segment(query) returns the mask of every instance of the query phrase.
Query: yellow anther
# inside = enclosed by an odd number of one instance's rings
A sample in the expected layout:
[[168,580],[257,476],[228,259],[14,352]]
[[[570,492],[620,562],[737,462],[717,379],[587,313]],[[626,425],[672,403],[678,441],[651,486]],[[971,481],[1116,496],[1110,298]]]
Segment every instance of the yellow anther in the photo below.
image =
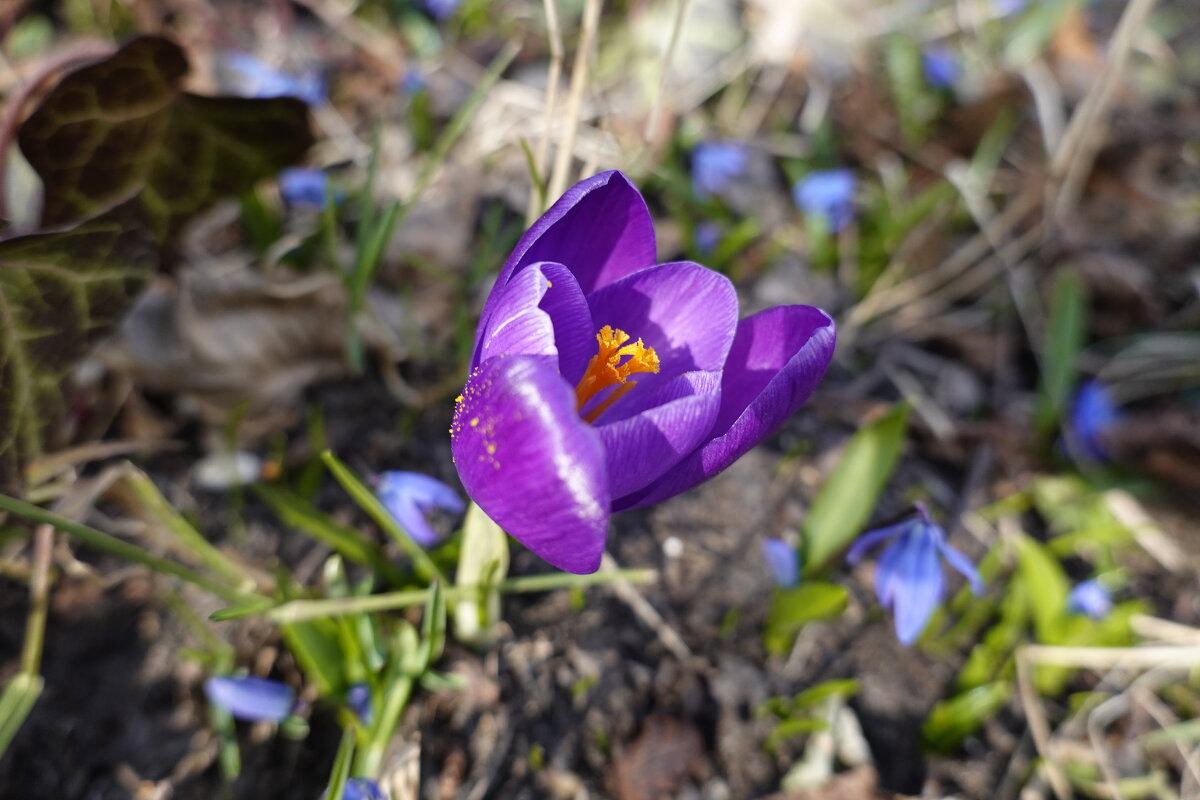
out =
[[577,409],[582,412],[584,406],[603,390],[611,386],[619,386],[584,416],[585,421],[592,422],[605,410],[634,386],[637,382],[628,380],[630,375],[638,373],[657,373],[661,364],[653,348],[645,346],[640,338],[635,342],[627,344],[631,337],[623,331],[606,325],[597,333],[598,353],[590,360],[584,375],[576,387]]

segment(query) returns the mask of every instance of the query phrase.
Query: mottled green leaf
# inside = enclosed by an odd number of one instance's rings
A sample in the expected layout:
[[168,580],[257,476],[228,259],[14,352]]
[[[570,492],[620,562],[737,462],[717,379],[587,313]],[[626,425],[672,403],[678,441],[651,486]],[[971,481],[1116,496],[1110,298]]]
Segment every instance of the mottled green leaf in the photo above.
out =
[[19,485],[20,464],[41,454],[52,422],[64,411],[60,385],[65,374],[95,339],[117,322],[132,298],[153,271],[154,249],[129,206],[122,206],[70,230],[17,237],[0,242],[0,486],[9,489]]
[[44,182],[43,226],[66,225],[97,214],[136,195],[159,242],[176,231],[182,222],[220,197],[246,191],[254,182],[298,161],[312,142],[306,105],[295,98],[257,98],[203,97],[183,92],[179,86],[188,69],[187,57],[177,45],[161,37],[145,36],[130,41],[110,57],[72,71],[62,78],[20,128],[18,140],[23,153]]

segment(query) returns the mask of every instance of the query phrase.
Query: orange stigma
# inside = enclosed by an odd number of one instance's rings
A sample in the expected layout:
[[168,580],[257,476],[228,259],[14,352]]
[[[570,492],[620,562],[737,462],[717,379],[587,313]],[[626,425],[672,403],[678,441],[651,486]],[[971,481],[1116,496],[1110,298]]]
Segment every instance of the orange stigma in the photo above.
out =
[[597,333],[598,353],[590,360],[584,375],[576,387],[577,410],[581,411],[588,402],[603,390],[611,386],[618,387],[586,414],[583,420],[592,423],[609,407],[637,384],[627,379],[634,373],[658,373],[660,365],[658,357],[653,348],[645,347],[640,337],[635,343],[625,344],[632,338],[623,331],[606,325]]

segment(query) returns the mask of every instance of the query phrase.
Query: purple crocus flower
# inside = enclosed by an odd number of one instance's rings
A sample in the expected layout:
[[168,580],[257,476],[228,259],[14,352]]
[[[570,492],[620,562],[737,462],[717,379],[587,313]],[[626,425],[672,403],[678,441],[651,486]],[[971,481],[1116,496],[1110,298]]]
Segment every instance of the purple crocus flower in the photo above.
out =
[[1107,387],[1100,382],[1095,380],[1082,383],[1073,399],[1067,423],[1066,437],[1068,449],[1079,460],[1092,463],[1107,461],[1107,452],[1104,442],[1104,437],[1109,429],[1118,421],[1120,414]]
[[219,65],[227,73],[232,89],[238,96],[260,98],[286,96],[294,97],[312,105],[319,105],[326,100],[326,89],[324,81],[317,72],[311,71],[297,76],[269,66],[257,58],[246,53],[233,51],[219,55]]
[[748,157],[745,146],[736,142],[701,142],[692,152],[692,177],[695,194],[701,198],[722,192],[731,181],[739,176],[745,171]]
[[845,169],[812,171],[795,183],[793,187],[793,196],[795,204],[807,215],[822,220],[829,231],[836,233],[845,228],[854,217],[853,199],[856,188],[856,179],[852,171]]
[[418,543],[424,547],[429,547],[437,543],[439,536],[426,519],[425,514],[435,509],[457,514],[465,510],[465,503],[454,489],[431,477],[416,472],[390,471],[380,475],[376,489],[377,496],[403,529]]
[[943,45],[934,45],[925,49],[922,55],[922,61],[923,73],[926,81],[932,88],[947,89],[953,88],[959,78],[960,64],[958,58],[952,50]]
[[292,688],[280,682],[251,676],[223,676],[209,678],[204,685],[205,693],[211,703],[226,710],[236,719],[248,721],[281,721],[291,713],[294,705],[295,694]]
[[866,533],[857,540],[847,554],[847,560],[853,564],[861,560],[867,551],[885,541],[893,541],[884,551],[876,567],[875,590],[881,605],[893,612],[897,636],[904,645],[912,645],[924,629],[943,595],[944,579],[941,563],[942,559],[968,579],[973,592],[977,595],[983,592],[982,580],[975,568],[965,556],[947,544],[945,532],[932,520],[923,504],[917,503],[918,514],[910,519]]
[[804,403],[822,377],[834,352],[835,329],[831,317],[815,307],[773,307],[739,322],[737,296],[728,278],[691,261],[657,264],[653,225],[645,203],[632,181],[617,171],[586,179],[567,191],[524,235],[504,265],[482,312],[467,385],[458,399],[451,430],[453,458],[466,491],[491,519],[552,565],[573,573],[592,573],[600,565],[610,513],[651,505],[691,488],[719,473],[781,424]]
[[766,538],[762,544],[763,556],[778,586],[788,588],[795,586],[799,579],[799,560],[796,548],[781,539],[773,538]]
[[1070,590],[1067,600],[1067,610],[1072,613],[1082,613],[1095,620],[1103,619],[1112,611],[1113,603],[1109,591],[1097,579],[1092,579],[1079,583]]

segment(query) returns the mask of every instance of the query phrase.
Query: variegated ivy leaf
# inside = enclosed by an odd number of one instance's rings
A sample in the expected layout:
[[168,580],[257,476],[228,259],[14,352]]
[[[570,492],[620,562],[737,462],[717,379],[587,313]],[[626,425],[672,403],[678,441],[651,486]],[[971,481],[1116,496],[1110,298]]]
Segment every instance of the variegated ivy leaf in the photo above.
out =
[[18,140],[23,153],[44,183],[43,227],[53,227],[75,223],[137,196],[156,239],[161,243],[177,230],[182,222],[222,196],[243,192],[256,181],[298,161],[313,142],[306,104],[293,98],[204,97],[181,91],[180,84],[189,67],[183,51],[167,39],[149,36],[132,40],[108,58],[70,72],[60,80],[20,128]]
[[0,241],[0,488],[11,490],[19,486],[20,464],[41,454],[50,427],[64,410],[60,386],[63,378],[94,340],[120,319],[132,298],[152,273],[156,262],[154,246],[145,228],[136,220],[138,208],[126,203],[101,216],[66,231],[28,235]]

